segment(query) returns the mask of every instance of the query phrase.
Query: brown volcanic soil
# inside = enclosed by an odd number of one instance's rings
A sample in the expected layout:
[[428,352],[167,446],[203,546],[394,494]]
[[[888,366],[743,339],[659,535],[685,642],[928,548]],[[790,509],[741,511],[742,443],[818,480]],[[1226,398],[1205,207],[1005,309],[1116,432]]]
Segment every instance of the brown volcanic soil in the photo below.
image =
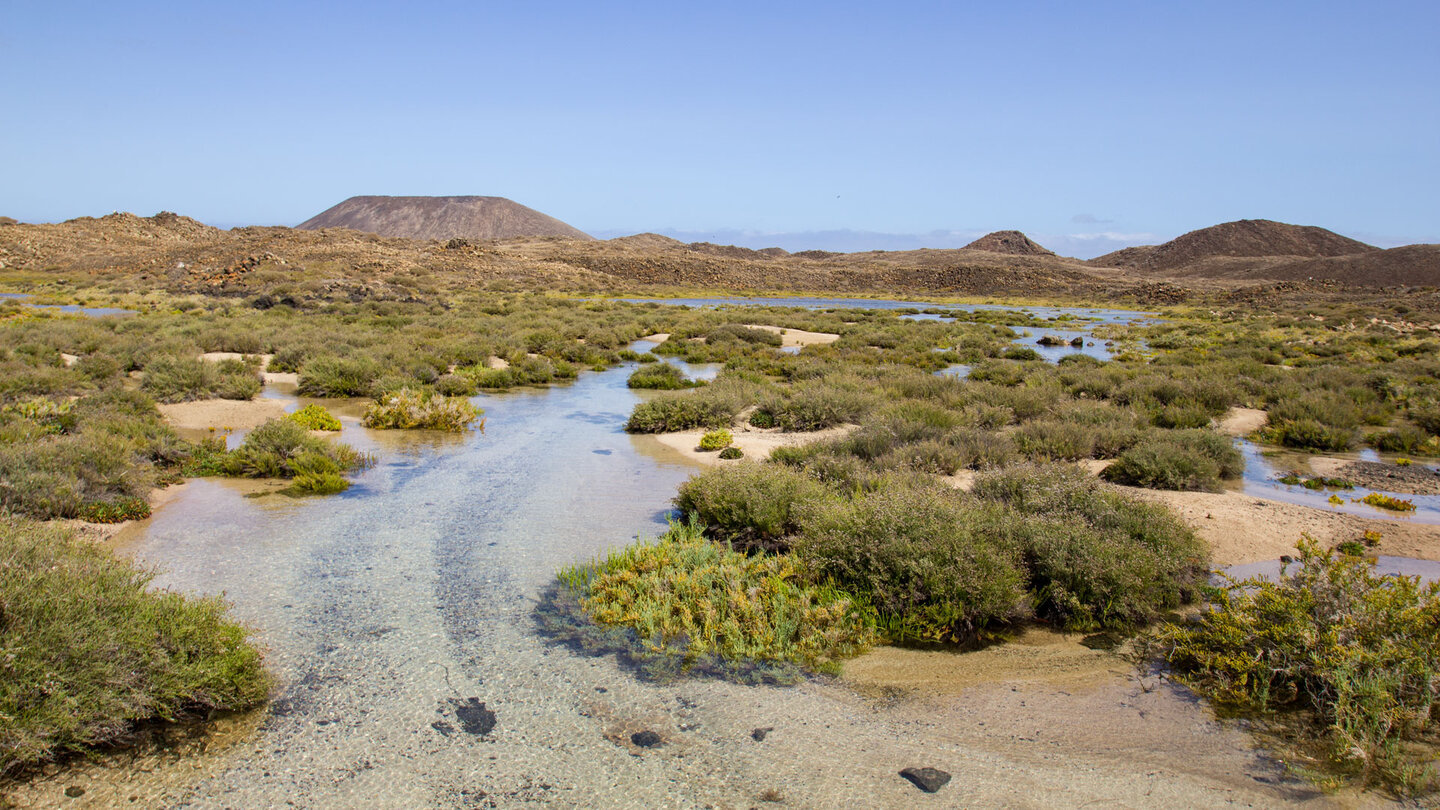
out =
[[1310,258],[1356,254],[1379,250],[1374,247],[1318,227],[1293,225],[1266,220],[1240,220],[1190,232],[1158,246],[1124,249],[1090,260],[1096,266],[1129,267],[1153,271],[1171,271],[1184,268],[1199,261],[1216,257],[1301,257]]
[[1022,232],[1014,230],[1004,230],[990,233],[966,245],[966,250],[977,250],[1010,255],[1037,256],[1055,256],[1053,252],[1036,243]]
[[586,240],[593,238],[559,220],[502,197],[470,196],[356,196],[348,199],[300,224],[298,229],[311,230],[334,227],[347,228],[385,236],[418,239],[495,239],[550,236]]
[[1415,245],[1383,250],[1321,228],[1291,225],[1263,220],[1243,220],[1194,231],[1162,245],[1126,248],[1088,261],[1090,266],[1123,268],[1145,276],[1203,283],[1211,281],[1256,283],[1265,281],[1335,283],[1359,287],[1440,286],[1440,245]]

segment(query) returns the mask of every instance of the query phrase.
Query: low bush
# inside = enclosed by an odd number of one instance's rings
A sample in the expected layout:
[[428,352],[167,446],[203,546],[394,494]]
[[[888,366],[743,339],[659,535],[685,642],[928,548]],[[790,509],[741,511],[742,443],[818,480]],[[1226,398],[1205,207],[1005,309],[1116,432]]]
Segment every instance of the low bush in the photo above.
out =
[[734,460],[744,458],[744,453],[739,447],[727,447],[721,450],[718,457],[724,460]]
[[694,387],[700,384],[695,381],[687,379],[678,367],[667,363],[652,363],[638,367],[628,378],[627,386],[633,389],[672,390]]
[[329,356],[312,358],[305,361],[299,372],[297,390],[300,395],[318,397],[360,397],[370,395],[374,383],[380,375],[379,366],[373,361],[366,359],[350,359]]
[[1284,446],[1313,451],[1332,452],[1342,452],[1350,449],[1355,442],[1356,432],[1355,427],[1337,427],[1326,425],[1312,419],[1304,419],[1289,421],[1272,419],[1262,431],[1260,435],[1268,441]]
[[[592,563],[562,570],[558,576],[581,610],[598,625],[628,628],[649,657],[671,658],[667,668],[680,673],[697,669],[744,675],[753,672],[755,663],[790,665],[823,672],[838,672],[839,660],[863,652],[874,640],[873,624],[862,604],[834,587],[808,585],[794,560],[786,556],[752,555],[726,550],[705,539],[698,525],[675,525],[655,543],[636,543]],[[771,668],[765,671],[765,680],[793,681],[797,674]]]
[[730,424],[735,412],[727,407],[726,403],[695,395],[686,395],[659,398],[636,405],[625,426],[627,433],[651,433],[672,432],[698,428],[715,428]]
[[146,364],[141,388],[158,402],[173,403],[212,398],[249,400],[261,391],[262,383],[254,367],[237,360],[227,360],[215,365],[196,358],[186,358],[163,355]]
[[1226,437],[1204,430],[1168,431],[1152,435],[1120,454],[1119,458],[1102,472],[1102,477],[1112,482],[1155,489],[1217,491],[1221,489],[1221,479],[1238,477],[1243,471],[1243,458]]
[[1192,623],[1164,625],[1154,636],[1151,647],[1193,689],[1223,707],[1243,713],[1274,717],[1298,732],[1299,759],[1319,748],[1321,767],[1364,785],[1380,784],[1407,795],[1434,789],[1433,750],[1413,743],[1433,740],[1440,694],[1440,584],[1421,585],[1416,577],[1378,576],[1364,558],[1325,552],[1308,538],[1299,545],[1299,561],[1279,578],[1232,581],[1207,591],[1211,607]]
[[712,537],[744,548],[788,548],[788,539],[798,528],[797,506],[801,503],[826,496],[827,492],[821,484],[800,470],[783,464],[748,463],[716,466],[696,475],[680,486],[674,501],[676,507],[690,519],[698,520]]
[[397,391],[383,395],[369,404],[362,420],[364,426],[376,429],[427,429],[457,432],[464,431],[482,412],[465,398],[439,395],[423,390],[402,388]]
[[1003,625],[1031,616],[1020,551],[996,525],[1011,516],[1005,509],[967,504],[952,489],[921,479],[897,479],[848,500],[830,499],[807,502],[800,508],[802,531],[795,548],[814,576],[866,597],[876,611],[881,628],[893,640],[918,640],[934,642],[970,642]]
[[343,473],[364,468],[371,460],[346,445],[313,436],[302,427],[289,419],[272,419],[249,433],[240,447],[215,460],[215,465],[227,475],[242,477],[294,479],[290,491],[296,494],[309,493],[324,494],[344,490],[337,484],[344,482]]
[[325,431],[339,431],[343,428],[341,422],[323,406],[312,404],[304,407],[286,417],[308,430]]
[[733,434],[727,429],[721,428],[709,431],[703,435],[699,442],[698,447],[699,451],[710,452],[721,450],[729,446],[733,441]]
[[149,588],[153,574],[117,558],[95,544],[78,540],[60,529],[0,515],[0,601],[4,634],[0,638],[0,774],[12,773],[65,754],[122,742],[136,723],[149,720],[175,720],[216,710],[243,710],[265,701],[271,681],[262,667],[260,653],[248,640],[248,631],[227,617],[223,603],[217,598],[197,599]]
[[1021,454],[1034,461],[1065,460],[1073,461],[1090,458],[1094,452],[1095,438],[1093,429],[1084,425],[1046,420],[1030,422],[1020,427],[1014,434],[1015,444]]
[[1072,465],[1027,465],[979,475],[973,493],[983,500],[1004,504],[1014,511],[1016,519],[1008,525],[1026,560],[1031,598],[1038,615],[1078,631],[1105,627],[1133,629],[1192,599],[1207,576],[1207,552],[1204,543],[1169,510],[1114,491]]

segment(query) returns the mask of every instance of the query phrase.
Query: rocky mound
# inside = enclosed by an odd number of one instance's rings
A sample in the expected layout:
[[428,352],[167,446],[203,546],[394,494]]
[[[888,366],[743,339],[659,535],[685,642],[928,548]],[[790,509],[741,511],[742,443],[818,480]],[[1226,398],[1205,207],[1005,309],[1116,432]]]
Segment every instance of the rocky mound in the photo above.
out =
[[1009,255],[1030,256],[1055,256],[1053,252],[1036,243],[1022,232],[1014,230],[1003,230],[990,233],[966,245],[964,249],[985,251]]
[[492,240],[519,237],[543,237],[550,236],[581,240],[592,240],[590,236],[559,220],[502,197],[470,196],[355,196],[298,225],[298,229],[346,228],[391,237],[446,240],[460,238]]
[[1290,280],[1335,281],[1362,286],[1440,286],[1440,244],[1419,244],[1349,255],[1296,261],[1269,268],[1259,274],[1267,278]]
[[1092,266],[1125,267],[1154,272],[1183,271],[1200,262],[1213,259],[1290,257],[1301,258],[1318,258],[1377,252],[1378,248],[1319,227],[1294,225],[1266,220],[1240,220],[1193,231],[1158,246],[1123,249],[1091,260]]

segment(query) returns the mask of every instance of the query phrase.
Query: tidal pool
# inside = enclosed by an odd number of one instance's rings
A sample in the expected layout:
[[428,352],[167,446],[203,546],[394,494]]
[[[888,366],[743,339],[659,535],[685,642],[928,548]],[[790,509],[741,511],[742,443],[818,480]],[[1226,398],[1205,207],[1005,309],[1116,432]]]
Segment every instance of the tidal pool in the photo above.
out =
[[[822,678],[785,688],[693,679],[662,685],[639,680],[612,657],[592,657],[552,644],[538,631],[533,610],[556,570],[664,529],[675,489],[696,467],[651,437],[626,435],[621,428],[633,405],[650,394],[625,388],[631,366],[583,374],[573,384],[475,397],[486,410],[486,429],[461,435],[365,431],[342,406],[342,438],[378,460],[342,495],[314,499],[262,494],[252,482],[208,479],[189,482],[153,518],[133,525],[116,540],[117,549],[161,570],[156,585],[192,593],[225,594],[237,618],[255,628],[278,682],[272,704],[177,753],[121,755],[52,771],[6,796],[15,806],[113,807],[748,807],[778,794],[794,807],[909,807],[930,800],[897,774],[905,767],[939,767],[957,777],[935,800],[945,806],[1006,804],[1023,795],[1045,805],[1186,806],[1201,794],[1265,806],[1308,794],[1252,750],[1247,735],[1216,722],[1187,694],[1172,688],[1141,688],[1125,661],[1087,662],[1087,676],[1063,687],[1025,680],[970,686],[959,696],[880,688],[873,694]],[[631,735],[653,731],[660,744],[642,748]]]

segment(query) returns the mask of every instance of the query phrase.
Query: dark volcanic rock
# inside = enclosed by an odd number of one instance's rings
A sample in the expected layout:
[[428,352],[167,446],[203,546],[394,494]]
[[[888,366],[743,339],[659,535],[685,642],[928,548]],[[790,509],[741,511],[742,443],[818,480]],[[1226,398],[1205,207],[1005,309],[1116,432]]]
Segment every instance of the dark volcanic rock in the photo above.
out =
[[765,727],[763,728],[756,728],[750,733],[753,739],[758,742],[763,741],[769,733],[774,731],[774,727]]
[[929,793],[935,793],[951,780],[951,775],[944,771],[928,767],[921,768],[907,768],[901,771],[900,775],[914,784],[923,791]]
[[630,740],[635,746],[643,748],[649,748],[656,747],[663,744],[663,740],[656,732],[649,730],[645,730],[631,735]]
[[451,705],[463,731],[468,734],[480,736],[486,735],[492,731],[496,724],[496,714],[492,711],[487,709],[485,704],[474,697],[463,700],[451,699]]

